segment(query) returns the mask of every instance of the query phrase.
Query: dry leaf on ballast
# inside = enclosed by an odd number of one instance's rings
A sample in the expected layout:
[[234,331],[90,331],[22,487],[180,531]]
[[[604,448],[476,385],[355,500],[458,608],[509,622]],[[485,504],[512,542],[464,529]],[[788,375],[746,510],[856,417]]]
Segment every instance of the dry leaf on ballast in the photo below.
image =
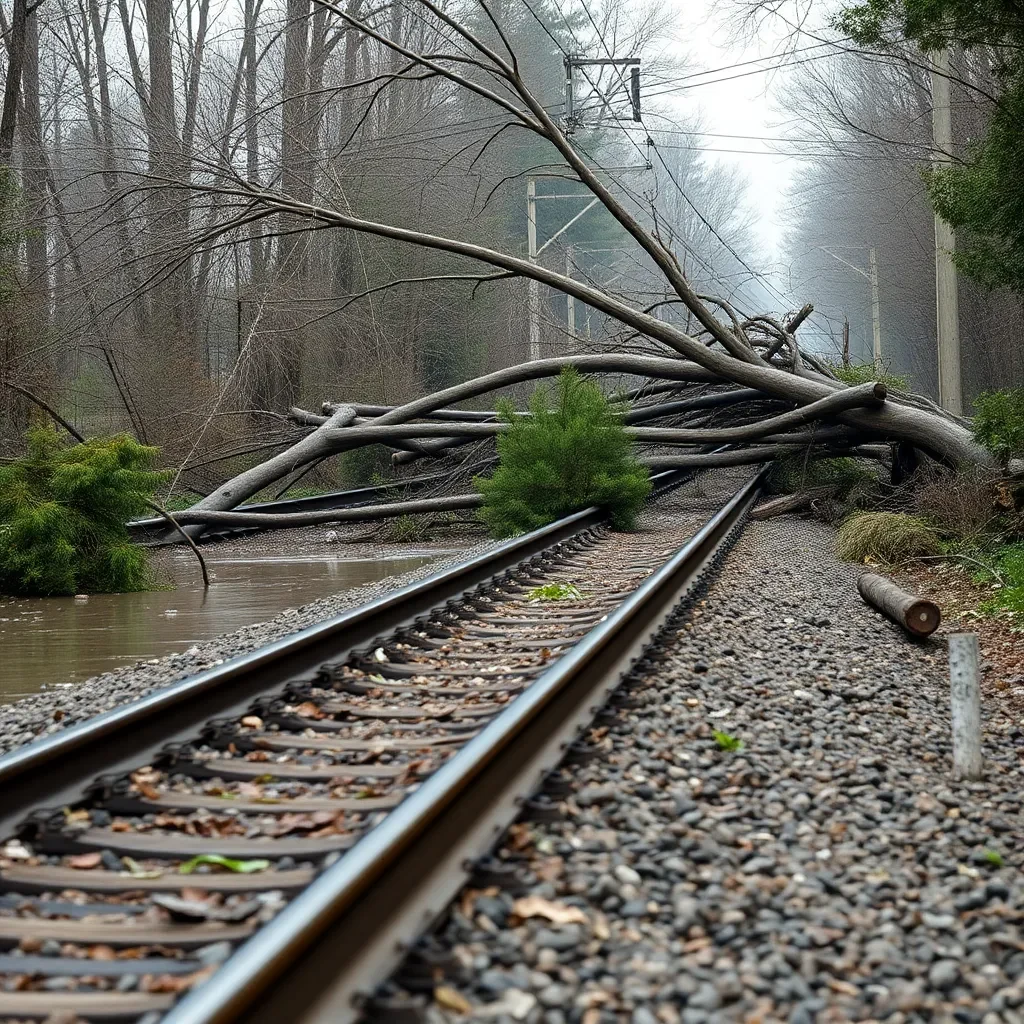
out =
[[463,1014],[470,1012],[473,1005],[458,991],[449,987],[441,986],[434,989],[434,999],[439,1005],[458,1013]]
[[588,919],[580,908],[552,902],[538,896],[530,896],[517,899],[513,905],[512,912],[515,916],[525,919],[535,917],[541,917],[558,924],[578,923],[587,925]]

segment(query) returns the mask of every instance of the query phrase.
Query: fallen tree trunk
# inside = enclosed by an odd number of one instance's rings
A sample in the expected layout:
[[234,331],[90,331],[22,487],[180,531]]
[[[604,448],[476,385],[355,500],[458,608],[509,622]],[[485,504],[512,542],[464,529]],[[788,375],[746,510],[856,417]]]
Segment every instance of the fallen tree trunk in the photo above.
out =
[[891,454],[889,447],[880,445],[859,445],[841,448],[808,449],[805,445],[791,444],[767,444],[755,448],[709,453],[694,453],[682,455],[660,455],[643,458],[639,460],[652,471],[683,468],[716,468],[764,463],[783,457],[799,454],[812,459],[833,458],[843,454],[875,459],[884,459]]
[[829,496],[834,493],[834,488],[828,487],[819,487],[810,489],[792,494],[783,495],[767,501],[759,505],[750,512],[750,519],[765,520],[779,516],[801,512],[813,506],[814,502]]
[[284,528],[344,522],[359,522],[419,514],[473,509],[483,505],[483,497],[477,493],[450,496],[344,508],[320,510],[302,513],[269,513],[224,511],[192,509],[175,514],[177,521],[184,526],[207,526],[218,525]]
[[[885,385],[870,383],[833,393],[815,403],[743,426],[717,428],[625,427],[627,435],[636,440],[652,443],[704,444],[749,441],[823,418],[836,416],[848,409],[880,405],[886,397]],[[321,429],[324,443],[338,451],[371,443],[387,443],[393,440],[441,437],[440,444],[451,445],[458,441],[492,437],[511,429],[508,423],[464,423],[459,428],[462,436],[458,439],[449,437],[450,425],[442,423],[405,423],[383,424],[382,417],[367,424],[340,428],[325,424]]]
[[[686,412],[723,407],[753,401],[773,401],[755,390],[735,388],[729,391],[631,409],[622,419],[628,425],[665,417],[681,415]],[[398,452],[391,455],[394,465],[405,465],[427,456],[442,457],[450,454],[453,449],[473,443],[476,439],[471,437],[453,437],[442,440],[424,442],[422,452]],[[671,384],[657,390],[662,393],[679,389],[677,384]],[[444,411],[426,414],[432,416]]]
[[890,580],[877,574],[865,573],[858,578],[857,584],[858,590],[863,599],[915,637],[923,638],[932,634],[941,623],[941,611],[935,603],[907,593]]
[[[575,366],[582,372],[607,372],[661,377],[681,382],[721,383],[718,376],[695,363],[675,358],[609,354],[605,355],[583,355],[532,361],[498,371],[451,387],[400,406],[375,421],[375,425],[384,426],[408,422],[442,407],[526,381],[556,376],[566,364]],[[270,484],[311,461],[375,441],[353,440],[352,436],[338,434],[331,442],[327,433],[349,424],[357,417],[354,408],[346,405],[338,408],[326,421],[287,450],[229,480],[189,510],[229,510]]]

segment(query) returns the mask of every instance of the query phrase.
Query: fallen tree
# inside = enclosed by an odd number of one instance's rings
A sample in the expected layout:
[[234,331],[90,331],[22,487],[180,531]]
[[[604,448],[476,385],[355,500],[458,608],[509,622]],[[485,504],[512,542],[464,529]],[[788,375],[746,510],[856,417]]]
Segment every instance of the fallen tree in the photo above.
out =
[[[374,236],[459,258],[466,271],[416,280],[465,280],[478,285],[519,278],[546,286],[587,305],[622,325],[631,341],[661,355],[612,352],[532,360],[444,388],[401,405],[329,404],[323,414],[293,409],[291,419],[309,431],[297,443],[232,478],[177,518],[193,526],[209,523],[269,485],[322,459],[371,444],[387,444],[399,464],[450,454],[464,445],[488,441],[504,429],[489,410],[459,410],[456,405],[529,381],[555,376],[567,365],[591,375],[631,375],[647,381],[626,394],[641,404],[625,417],[634,441],[644,448],[644,461],[657,466],[700,466],[759,462],[809,446],[814,457],[840,452],[878,458],[892,445],[918,450],[943,465],[995,466],[992,456],[975,441],[967,424],[920,396],[887,392],[879,383],[848,388],[819,357],[801,348],[796,333],[814,308],[808,303],[782,314],[743,313],[725,298],[698,294],[652,217],[649,223],[601,178],[529,87],[518,58],[485,0],[478,0],[483,16],[501,40],[493,45],[431,0],[416,0],[423,27],[423,51],[395,39],[330,0],[314,0],[325,16],[342,30],[373,40],[395,56],[395,71],[382,77],[379,93],[397,83],[408,89],[423,78],[438,78],[489,103],[502,118],[491,139],[512,127],[547,143],[566,174],[585,185],[662,278],[670,298],[644,308],[602,287],[547,268],[536,261],[463,239],[373,221],[346,209],[317,205],[287,191],[265,188],[240,176],[232,161],[191,187],[225,212],[198,242],[216,246],[232,232],[283,216],[312,230],[330,229]],[[685,308],[697,324],[693,334],[653,314],[666,301]],[[699,448],[716,443],[742,444],[740,451],[708,455]],[[166,187],[166,183],[150,179],[148,188]],[[659,421],[665,426],[638,426]]]

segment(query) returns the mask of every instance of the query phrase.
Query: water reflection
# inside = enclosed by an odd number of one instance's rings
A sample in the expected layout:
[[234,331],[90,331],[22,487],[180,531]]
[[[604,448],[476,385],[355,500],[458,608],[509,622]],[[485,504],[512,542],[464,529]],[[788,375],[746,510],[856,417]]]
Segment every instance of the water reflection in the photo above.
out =
[[174,554],[169,569],[178,589],[135,594],[93,595],[88,598],[0,599],[0,704],[38,691],[43,684],[76,682],[119,666],[186,650],[192,644],[268,619],[287,608],[419,567],[440,553],[368,559],[321,556],[302,558],[206,558],[215,582],[204,592],[191,553]]

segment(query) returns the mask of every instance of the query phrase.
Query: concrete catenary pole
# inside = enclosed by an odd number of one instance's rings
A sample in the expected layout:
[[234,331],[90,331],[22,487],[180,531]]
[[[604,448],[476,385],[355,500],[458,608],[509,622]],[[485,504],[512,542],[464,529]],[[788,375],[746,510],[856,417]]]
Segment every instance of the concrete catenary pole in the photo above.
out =
[[[575,298],[571,295],[567,295],[567,332],[571,343],[576,337]],[[573,247],[571,243],[566,248],[566,276],[572,279],[574,270]]]
[[[529,360],[540,359],[539,284],[535,278],[530,278],[527,285],[528,289],[529,351]],[[532,262],[536,262],[537,258],[536,189],[536,179],[530,176],[527,181],[528,259]]]
[[[962,415],[961,363],[959,331],[957,273],[951,257],[955,249],[955,234],[952,226],[936,213],[935,218],[936,270],[936,308],[939,398],[942,408],[955,415]],[[948,47],[931,53],[931,77],[933,112],[933,169],[941,169],[951,164],[952,138],[950,100],[950,56]]]
[[880,309],[876,249],[872,246],[869,250],[869,266],[872,297],[872,311],[873,345],[872,351],[874,368],[876,372],[880,372],[882,368],[882,354],[880,320]]

